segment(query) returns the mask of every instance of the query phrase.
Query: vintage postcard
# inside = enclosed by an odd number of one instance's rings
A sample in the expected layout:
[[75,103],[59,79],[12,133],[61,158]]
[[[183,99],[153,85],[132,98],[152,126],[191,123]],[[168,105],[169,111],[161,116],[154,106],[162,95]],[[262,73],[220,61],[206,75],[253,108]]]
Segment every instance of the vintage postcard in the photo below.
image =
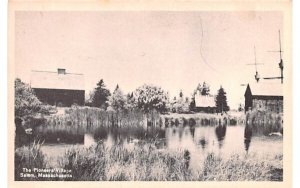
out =
[[210,2],[200,1],[130,1],[126,2],[110,1],[34,1],[12,0],[9,4],[9,136],[9,187],[100,187],[183,187],[291,187],[292,167],[292,115],[291,43],[291,1],[214,1]]

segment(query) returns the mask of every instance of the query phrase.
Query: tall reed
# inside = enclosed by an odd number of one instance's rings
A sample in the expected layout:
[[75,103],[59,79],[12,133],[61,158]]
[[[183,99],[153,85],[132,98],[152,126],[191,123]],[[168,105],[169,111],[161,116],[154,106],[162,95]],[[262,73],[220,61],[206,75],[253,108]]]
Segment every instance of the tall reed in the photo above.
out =
[[32,144],[18,148],[15,151],[15,161],[14,159],[15,165],[15,180],[18,181],[38,180],[40,179],[37,177],[22,177],[21,173],[27,172],[22,169],[25,168],[29,169],[38,168],[45,168],[46,166],[45,157],[40,148],[43,143],[39,141],[34,140]]
[[66,178],[20,178],[19,174],[24,167],[29,168],[53,168],[46,165],[45,158],[39,148],[38,144],[31,146],[25,146],[15,152],[16,164],[15,173],[16,180],[56,180],[79,181],[271,181],[283,181],[283,159],[282,154],[276,154],[263,158],[259,158],[254,154],[249,155],[233,154],[228,159],[214,153],[208,153],[205,158],[198,161],[199,167],[194,168],[189,165],[190,162],[189,151],[185,150],[169,151],[171,150],[157,150],[153,144],[142,144],[131,149],[127,149],[120,144],[116,144],[108,149],[101,141],[96,144],[88,148],[74,147],[66,151],[64,155],[58,159],[59,168],[67,170],[71,170],[72,177]]
[[281,132],[283,135],[283,114],[265,111],[253,110],[254,111],[247,112],[246,119],[246,126],[249,128],[251,128],[253,133],[259,135],[268,135],[273,132]]
[[[65,114],[51,115],[47,120],[47,125],[56,126],[62,126],[60,125],[66,126],[75,127],[73,126],[81,127],[85,129],[91,129],[96,128],[100,126],[109,127],[133,127],[142,126],[146,124],[145,120],[147,116],[142,112],[137,110],[127,111],[106,111],[98,108],[90,107],[74,107],[65,109]],[[158,119],[154,120],[158,122]]]
[[258,181],[277,180],[282,181],[282,158],[280,154],[264,159],[257,160],[256,156],[251,156],[234,154],[227,159],[224,159],[220,156],[214,153],[209,153],[204,160],[200,160],[200,167],[194,169],[189,166],[189,152],[181,150],[177,151],[157,150],[152,144],[144,144],[131,150],[127,149],[120,145],[116,145],[111,148],[107,148],[101,143],[96,144],[98,145],[88,148],[82,149],[74,148],[68,151],[62,159],[63,168],[68,168],[73,170],[73,180],[88,181],[86,180],[99,181],[99,180],[106,181],[246,181],[254,180]]

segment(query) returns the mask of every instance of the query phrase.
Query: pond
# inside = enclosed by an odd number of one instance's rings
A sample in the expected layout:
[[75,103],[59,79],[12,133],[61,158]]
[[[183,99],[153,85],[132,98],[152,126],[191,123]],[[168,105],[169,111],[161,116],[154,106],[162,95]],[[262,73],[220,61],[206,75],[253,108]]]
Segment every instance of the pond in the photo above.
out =
[[100,127],[92,129],[84,129],[80,127],[66,126],[55,126],[45,125],[36,128],[35,133],[40,140],[45,140],[41,151],[50,159],[49,162],[56,161],[55,158],[63,155],[68,148],[74,147],[88,147],[100,141],[107,147],[111,147],[116,144],[124,146],[128,149],[132,149],[139,144],[149,143],[153,143],[157,150],[170,150],[174,151],[183,150],[188,150],[190,155],[190,163],[191,167],[196,167],[201,164],[198,161],[212,152],[222,156],[222,158],[226,158],[233,154],[248,155],[254,154],[261,156],[266,156],[274,154],[282,154],[283,150],[282,136],[254,136],[245,133],[245,125],[225,126],[227,125],[209,126],[198,125],[192,126],[173,126],[160,128],[146,127],[122,128],[114,128]]

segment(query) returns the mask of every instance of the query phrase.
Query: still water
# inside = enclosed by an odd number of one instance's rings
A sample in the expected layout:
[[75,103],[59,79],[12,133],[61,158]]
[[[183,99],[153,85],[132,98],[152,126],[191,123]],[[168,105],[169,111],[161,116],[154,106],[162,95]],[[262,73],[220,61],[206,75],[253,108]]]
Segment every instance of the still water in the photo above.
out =
[[37,128],[36,133],[39,138],[40,139],[45,141],[42,147],[42,152],[55,162],[54,158],[63,155],[67,149],[74,146],[79,147],[89,147],[99,141],[103,142],[107,148],[117,144],[122,145],[128,149],[132,149],[140,144],[152,142],[158,150],[170,150],[174,151],[183,150],[189,150],[191,157],[191,166],[199,165],[198,161],[209,153],[212,152],[225,158],[233,154],[240,154],[244,155],[254,153],[257,155],[266,156],[269,154],[282,154],[283,151],[282,136],[245,136],[245,125],[227,126],[205,126],[197,125],[195,126],[177,126],[162,128],[143,127],[137,128],[113,128],[99,127],[92,130],[70,127],[59,128],[54,126],[42,126]]

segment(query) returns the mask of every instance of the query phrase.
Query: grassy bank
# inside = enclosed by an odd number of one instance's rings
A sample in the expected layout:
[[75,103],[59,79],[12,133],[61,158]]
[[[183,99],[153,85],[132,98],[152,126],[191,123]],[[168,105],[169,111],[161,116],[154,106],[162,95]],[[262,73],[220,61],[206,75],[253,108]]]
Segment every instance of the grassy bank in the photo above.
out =
[[209,125],[213,126],[221,124],[224,125],[231,125],[244,124],[245,122],[245,116],[243,112],[242,112],[234,114],[229,114],[231,113],[221,115],[221,114],[200,113],[187,114],[183,114],[173,113],[161,116],[164,120],[166,126],[173,125],[201,125]]
[[22,172],[23,174],[24,172],[24,168],[30,169],[34,167],[41,168],[45,168],[46,166],[46,161],[45,156],[41,151],[40,146],[41,148],[41,143],[39,142],[34,141],[34,143],[28,146],[24,146],[16,149],[15,152],[15,157],[14,161],[15,167],[15,180],[39,180],[39,178],[33,177],[28,177],[24,178],[20,177]]
[[[224,159],[216,154],[210,153],[202,160],[198,162],[201,163],[200,168],[194,169],[189,166],[189,152],[180,150],[176,151],[156,150],[154,146],[150,144],[144,144],[130,150],[118,145],[111,148],[106,148],[101,142],[88,148],[74,148],[67,150],[63,157],[57,159],[60,168],[71,169],[73,178],[61,179],[57,180],[88,181],[86,180],[97,181],[238,181],[253,180],[257,181],[278,180],[282,180],[282,154],[278,154],[267,158],[257,159],[255,154],[251,155],[231,155],[228,159]],[[22,163],[17,164],[16,173],[17,180],[55,180],[53,179],[37,178],[25,179],[18,176],[22,167],[51,168],[47,164],[47,159],[39,152],[39,148],[36,148],[39,155],[28,155],[26,160],[18,160]],[[28,151],[25,147],[21,150],[15,152],[16,159],[24,157]]]
[[72,126],[79,126],[85,128],[91,128],[100,126],[111,127],[130,127],[143,126],[145,117],[143,113],[137,110],[129,111],[122,111],[118,112],[114,111],[106,111],[98,108],[90,107],[75,107],[69,108],[65,108],[63,113],[58,114],[47,117],[47,124],[55,126],[63,125]]
[[220,123],[228,125],[232,125],[243,124],[245,119],[243,113],[241,113],[237,116],[231,115],[223,115],[223,116],[215,114],[200,113],[192,114],[176,114],[178,113],[165,114],[163,115],[156,112],[152,112],[148,114],[144,114],[143,112],[137,110],[129,111],[122,111],[118,112],[114,111],[105,111],[101,109],[97,108],[89,107],[73,107],[71,108],[66,108],[63,113],[55,115],[49,116],[47,119],[47,125],[55,127],[65,127],[65,129],[76,126],[78,128],[89,129],[93,130],[100,126],[103,127],[139,127],[148,126],[163,127],[183,125],[184,126],[188,125],[192,126],[197,125],[219,125]]
[[246,119],[246,126],[249,130],[250,128],[254,134],[259,135],[268,135],[273,132],[281,132],[279,133],[283,134],[283,114],[272,112],[267,111],[263,111],[253,110],[254,111],[247,112]]

